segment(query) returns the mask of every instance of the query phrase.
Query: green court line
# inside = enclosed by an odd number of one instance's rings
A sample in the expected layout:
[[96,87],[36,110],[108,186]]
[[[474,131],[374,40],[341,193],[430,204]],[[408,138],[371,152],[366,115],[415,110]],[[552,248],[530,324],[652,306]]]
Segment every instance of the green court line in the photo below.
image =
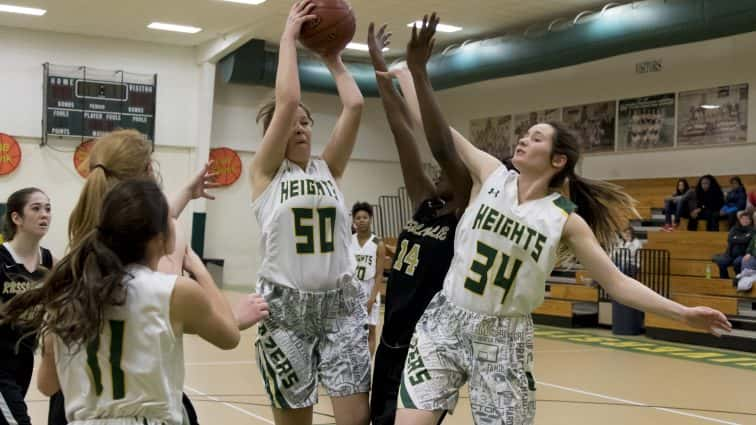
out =
[[535,326],[534,336],[541,338],[570,342],[589,346],[627,351],[642,354],[648,354],[665,357],[699,362],[717,366],[725,366],[756,371],[756,355],[745,353],[721,351],[707,347],[694,346],[617,337],[602,336],[585,332],[578,332],[568,329],[543,326]]

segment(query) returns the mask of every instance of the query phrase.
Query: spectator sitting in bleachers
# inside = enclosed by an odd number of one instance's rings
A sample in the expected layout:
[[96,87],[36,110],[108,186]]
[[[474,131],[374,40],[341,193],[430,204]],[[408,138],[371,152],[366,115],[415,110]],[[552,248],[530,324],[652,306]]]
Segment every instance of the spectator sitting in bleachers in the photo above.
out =
[[740,177],[735,176],[730,179],[731,188],[728,192],[725,199],[725,203],[720,212],[721,215],[728,217],[729,228],[731,228],[737,224],[737,213],[746,209],[747,203],[747,196],[745,188]]
[[[636,252],[643,247],[643,242],[639,239],[638,239],[634,229],[630,226],[621,233],[620,241],[615,248],[621,255],[613,255],[619,269],[626,275],[633,277],[637,274],[638,266],[636,259]],[[624,252],[621,250],[627,250]]]
[[728,267],[732,266],[738,275],[741,271],[741,267],[749,248],[753,243],[755,231],[753,225],[752,217],[744,211],[737,214],[737,225],[730,230],[728,237],[727,252],[716,255],[711,259],[719,266],[720,278],[729,279]]
[[749,194],[748,199],[749,208],[756,208],[756,190],[754,190]]
[[722,190],[715,177],[711,175],[704,175],[699,180],[695,189],[686,194],[681,201],[684,204],[680,210],[681,216],[689,219],[687,227],[689,231],[697,231],[699,220],[706,220],[706,231],[719,231],[719,223],[720,211],[724,204],[724,196]]
[[[756,281],[756,232],[751,240],[746,253],[743,258],[741,272],[736,276],[735,283],[738,291],[750,291]],[[754,213],[753,219],[756,220],[756,213]]]
[[[669,231],[678,226],[680,222],[680,218],[682,202],[681,202],[683,198],[691,189],[686,179],[679,179],[674,194],[669,198],[665,199],[664,213],[665,215],[665,224],[662,230]],[[672,223],[672,217],[674,214],[674,226]]]

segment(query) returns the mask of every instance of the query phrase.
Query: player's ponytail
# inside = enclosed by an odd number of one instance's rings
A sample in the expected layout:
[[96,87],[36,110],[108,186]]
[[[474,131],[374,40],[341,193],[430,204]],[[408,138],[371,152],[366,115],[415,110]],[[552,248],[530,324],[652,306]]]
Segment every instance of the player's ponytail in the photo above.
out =
[[617,234],[627,227],[628,220],[639,216],[635,208],[636,201],[630,196],[622,191],[620,187],[611,183],[581,177],[575,171],[575,167],[580,158],[580,152],[578,140],[561,122],[548,122],[554,130],[552,155],[564,155],[568,161],[562,170],[551,179],[550,186],[555,189],[561,189],[567,181],[571,201],[577,205],[577,212],[591,228],[602,246],[606,249],[610,249],[615,243]]
[[[169,207],[161,190],[153,180],[128,180],[115,186],[105,197],[99,223],[85,235],[53,269],[42,286],[14,297],[2,312],[2,323],[11,323],[29,331],[26,335],[53,333],[68,346],[77,348],[90,342],[99,334],[103,325],[105,309],[109,306],[121,305],[125,302],[127,293],[126,279],[128,265],[146,260],[148,244],[156,237],[162,237],[164,242],[171,238],[168,219]],[[171,249],[166,243],[165,249]]]
[[70,216],[68,228],[70,248],[77,245],[98,223],[103,200],[108,190],[120,181],[125,179],[146,177],[151,175],[151,147],[149,142],[138,132],[134,130],[118,130],[97,139],[87,161],[82,162],[81,166],[89,173],[82,190],[79,199]]

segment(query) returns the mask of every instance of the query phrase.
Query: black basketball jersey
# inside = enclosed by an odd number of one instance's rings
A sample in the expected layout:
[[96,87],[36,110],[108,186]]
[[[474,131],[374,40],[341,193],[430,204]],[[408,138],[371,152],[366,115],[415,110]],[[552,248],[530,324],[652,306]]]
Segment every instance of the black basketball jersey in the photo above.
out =
[[399,236],[390,274],[387,283],[385,306],[385,322],[382,335],[383,342],[392,345],[409,345],[416,324],[431,300],[442,288],[444,279],[454,254],[454,239],[458,218],[454,213],[437,215],[444,203],[436,200],[424,201]]
[[[3,304],[7,303],[16,295],[27,291],[42,281],[46,274],[52,267],[53,259],[49,250],[41,247],[40,264],[33,272],[29,272],[23,264],[18,263],[5,244],[1,244],[0,249],[0,281],[2,285],[1,298]],[[0,361],[6,355],[14,355],[16,344],[25,332],[21,329],[11,325],[1,325],[0,330]],[[35,338],[30,336],[24,339],[20,346],[21,349],[33,351],[36,343]]]

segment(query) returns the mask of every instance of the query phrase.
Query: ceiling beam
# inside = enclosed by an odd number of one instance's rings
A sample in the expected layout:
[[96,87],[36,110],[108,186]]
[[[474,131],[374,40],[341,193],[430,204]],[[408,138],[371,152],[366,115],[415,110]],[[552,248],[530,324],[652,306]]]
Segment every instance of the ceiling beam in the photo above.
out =
[[247,25],[238,29],[220,36],[214,39],[201,44],[195,48],[197,64],[210,63],[215,64],[224,57],[249,41],[254,37],[254,25]]

